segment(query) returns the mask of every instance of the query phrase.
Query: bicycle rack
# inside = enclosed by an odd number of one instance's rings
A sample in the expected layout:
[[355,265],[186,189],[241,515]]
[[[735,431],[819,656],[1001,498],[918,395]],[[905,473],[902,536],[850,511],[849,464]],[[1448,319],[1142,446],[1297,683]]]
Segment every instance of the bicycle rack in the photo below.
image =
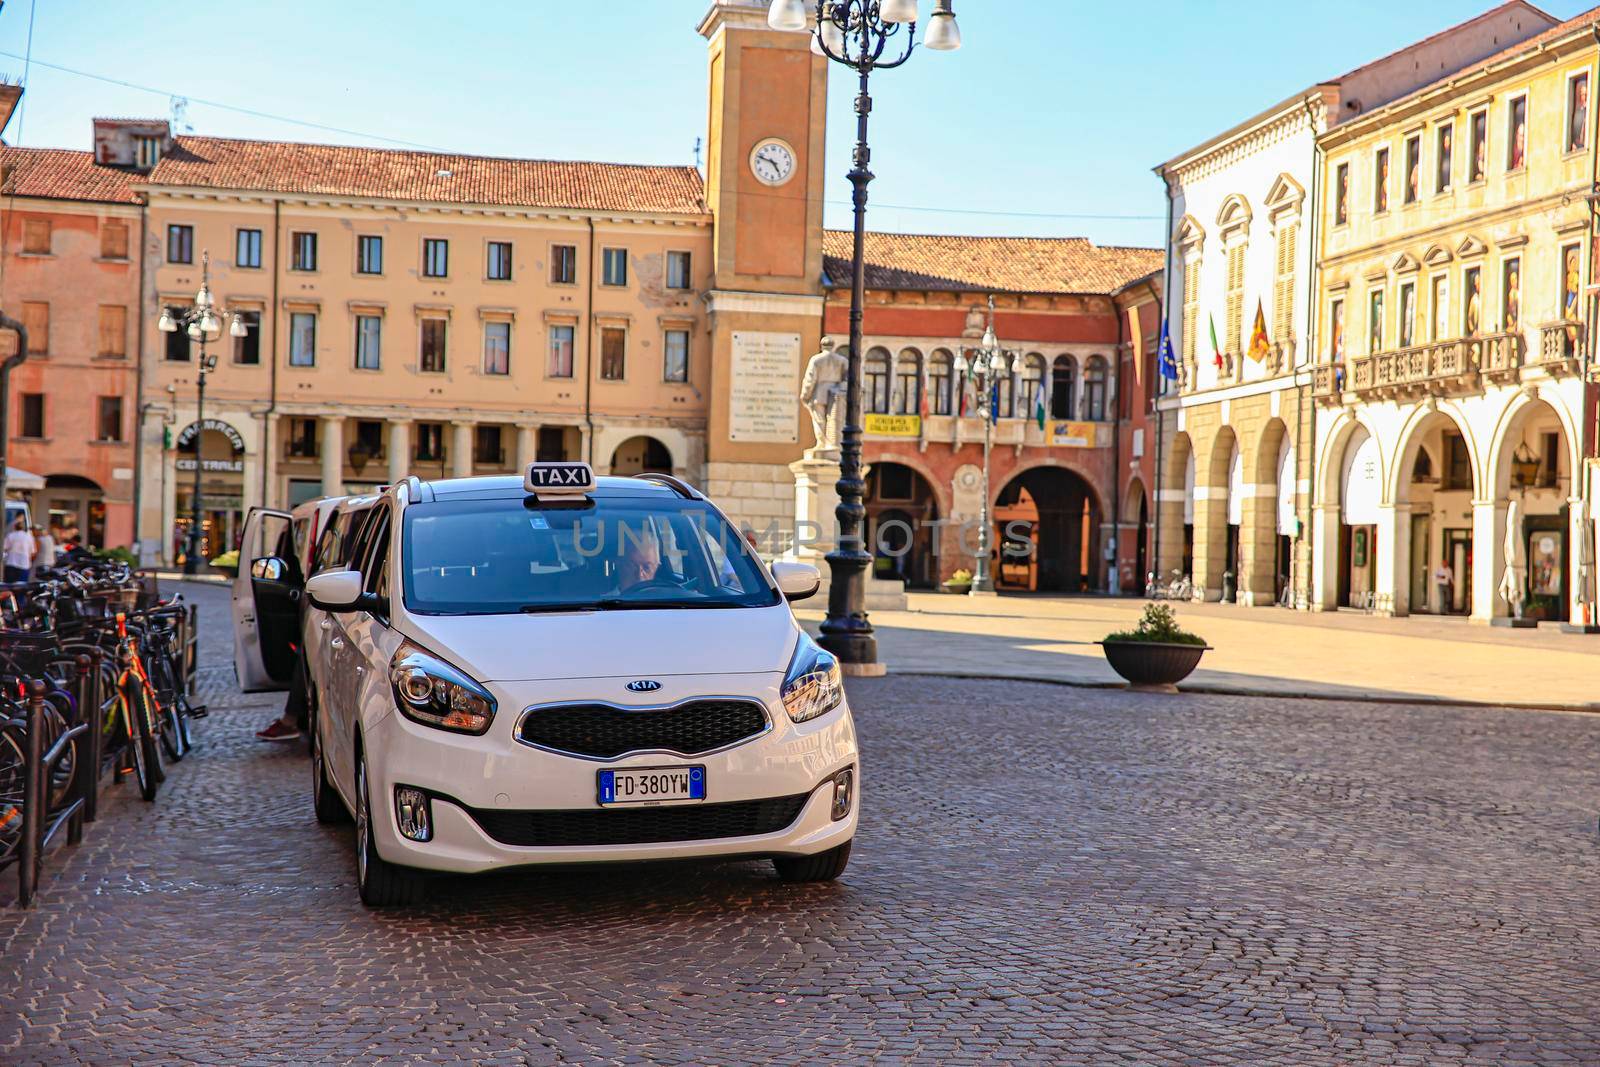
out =
[[43,751],[46,686],[35,678],[28,685],[26,708],[26,738],[23,829],[17,855],[19,870],[18,906],[30,907],[38,889],[44,851],[63,827],[68,830],[67,843],[75,845],[82,841],[85,803],[85,760],[80,758],[74,761],[71,798],[56,810],[45,812],[49,780],[75,738],[91,732],[80,711],[77,723],[70,725],[47,751]]

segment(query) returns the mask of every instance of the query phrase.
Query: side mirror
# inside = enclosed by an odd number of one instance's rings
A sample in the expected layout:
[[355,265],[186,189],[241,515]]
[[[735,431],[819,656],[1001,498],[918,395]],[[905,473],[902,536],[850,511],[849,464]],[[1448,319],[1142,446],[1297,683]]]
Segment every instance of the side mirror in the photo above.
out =
[[820,573],[816,567],[805,563],[779,561],[771,565],[772,574],[780,590],[788,601],[793,602],[809,598],[818,592],[821,582]]
[[268,581],[282,581],[288,573],[288,567],[283,559],[275,557],[264,557],[253,560],[249,571],[253,579]]
[[305,591],[313,606],[332,613],[345,613],[359,611],[375,611],[381,609],[380,598],[373,594],[366,593],[363,588],[364,580],[360,572],[352,570],[338,570],[321,573],[308,580]]

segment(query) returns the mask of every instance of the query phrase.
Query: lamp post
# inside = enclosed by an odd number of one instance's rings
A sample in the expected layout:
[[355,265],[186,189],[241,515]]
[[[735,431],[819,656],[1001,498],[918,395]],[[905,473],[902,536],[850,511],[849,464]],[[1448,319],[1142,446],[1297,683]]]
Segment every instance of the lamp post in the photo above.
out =
[[[869,78],[874,70],[895,68],[906,62],[914,50],[918,0],[817,0],[810,15],[806,0],[771,0],[768,25],[782,31],[812,30],[812,52],[852,69],[858,75],[859,89],[855,100],[857,135],[849,178],[853,188],[854,224],[846,409],[841,438],[837,544],[827,555],[831,578],[827,616],[820,627],[820,642],[852,673],[870,673],[859,668],[876,663],[876,641],[865,610],[865,578],[872,558],[862,538],[865,514],[861,456],[862,435],[861,356],[865,286],[864,247],[867,188],[873,176],[869,168],[868,122],[871,109]],[[951,0],[938,0],[921,43],[935,51],[954,51],[961,43]]]
[[[158,321],[158,330],[169,334],[184,330],[192,341],[200,341],[200,353],[198,362],[196,430],[194,436],[194,476],[191,525],[187,538],[184,573],[190,575],[198,573],[203,510],[202,499],[204,408],[207,373],[215,368],[216,357],[208,354],[207,345],[221,336],[222,319],[218,316],[209,286],[209,254],[206,250],[202,260],[202,283],[192,306],[174,315],[172,309],[165,307]],[[228,314],[230,336],[236,338],[247,336],[248,326],[237,312]]]
[[996,415],[993,387],[998,380],[1011,372],[1011,354],[1000,347],[994,327],[995,301],[992,295],[988,298],[989,320],[979,347],[971,350],[962,349],[957,354],[953,370],[959,381],[970,373],[975,392],[980,399],[980,414],[984,427],[980,522],[976,563],[969,595],[994,595],[995,589],[990,566],[992,523],[990,508],[990,461],[993,428]]

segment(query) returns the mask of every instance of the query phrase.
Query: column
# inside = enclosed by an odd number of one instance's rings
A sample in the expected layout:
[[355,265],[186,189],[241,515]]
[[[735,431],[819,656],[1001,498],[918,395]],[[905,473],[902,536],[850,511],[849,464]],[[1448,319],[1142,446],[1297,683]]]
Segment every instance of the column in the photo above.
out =
[[528,465],[536,461],[539,427],[534,425],[519,424],[516,428],[516,469],[520,472],[525,472]]
[[[260,448],[260,462],[264,471],[256,485],[262,496],[261,503],[268,508],[283,508],[287,503],[278,485],[278,459],[280,447],[278,439],[278,431],[283,417],[269,412],[263,419],[262,441]],[[247,481],[247,499],[250,485]]]
[[1226,568],[1228,526],[1226,487],[1219,488],[1197,485],[1195,489],[1194,514],[1194,569],[1193,582],[1197,599],[1208,601],[1220,601],[1222,593],[1223,575]]
[[[1156,506],[1159,514],[1160,532],[1159,558],[1154,559],[1152,566],[1156,573],[1156,580],[1164,585],[1172,580],[1174,571],[1182,569],[1186,494],[1181,486],[1175,489],[1160,489],[1156,495]],[[1147,576],[1139,574],[1138,579],[1141,583],[1146,581]],[[1154,527],[1152,527],[1152,549],[1154,549]]]
[[1595,620],[1584,617],[1585,584],[1592,579],[1592,575],[1586,574],[1583,565],[1582,555],[1586,525],[1592,521],[1587,514],[1586,503],[1582,497],[1575,495],[1568,498],[1569,529],[1567,535],[1569,563],[1566,587],[1569,623],[1581,625],[1592,624]]
[[[161,506],[157,533],[160,557],[169,566],[176,566],[177,556],[175,537],[175,526],[177,519],[177,481],[184,473],[176,470],[177,450],[157,450],[161,479]],[[179,429],[174,429],[174,437]]]
[[1329,611],[1338,609],[1341,510],[1339,504],[1319,503],[1313,506],[1312,518],[1311,581],[1310,609],[1314,611]]
[[463,478],[472,476],[473,468],[474,424],[469,422],[454,422],[452,426],[452,437],[450,461],[451,472],[453,477]]
[[412,447],[411,438],[411,422],[406,420],[391,420],[388,424],[387,458],[388,466],[388,479],[391,485],[402,481],[410,472]]
[[1276,601],[1277,505],[1275,484],[1254,485],[1254,495],[1246,496],[1241,507],[1240,555],[1238,571],[1239,603],[1245,606],[1272,606]]
[[344,495],[343,476],[344,451],[343,432],[343,416],[322,416],[320,420],[321,439],[319,443],[321,466],[322,494],[328,496]]
[[1498,598],[1498,587],[1505,567],[1504,542],[1506,503],[1491,499],[1473,501],[1473,581],[1470,622],[1487,625],[1494,617],[1508,615],[1510,609]]
[[[577,460],[586,461],[590,459],[591,441],[593,434],[593,429],[588,423],[578,425],[579,437],[579,448]],[[600,473],[600,466],[596,464],[596,474]]]
[[1410,531],[1412,508],[1410,504],[1383,505],[1379,508],[1376,536],[1376,563],[1375,574],[1376,612],[1383,615],[1404,616],[1409,614],[1411,535]]

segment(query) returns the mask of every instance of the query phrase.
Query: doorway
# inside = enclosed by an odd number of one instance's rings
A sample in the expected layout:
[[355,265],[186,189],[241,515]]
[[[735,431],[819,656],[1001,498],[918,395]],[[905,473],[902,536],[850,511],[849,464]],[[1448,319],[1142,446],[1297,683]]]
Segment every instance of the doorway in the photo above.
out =
[[1432,569],[1431,554],[1431,518],[1425,515],[1413,515],[1411,525],[1411,543],[1410,610],[1414,613],[1429,613],[1442,612],[1444,605],[1434,605],[1430,589]]
[[1460,615],[1469,614],[1471,605],[1471,591],[1473,587],[1473,544],[1472,531],[1464,527],[1443,530],[1444,557],[1450,567],[1454,578],[1449,607],[1442,613]]

